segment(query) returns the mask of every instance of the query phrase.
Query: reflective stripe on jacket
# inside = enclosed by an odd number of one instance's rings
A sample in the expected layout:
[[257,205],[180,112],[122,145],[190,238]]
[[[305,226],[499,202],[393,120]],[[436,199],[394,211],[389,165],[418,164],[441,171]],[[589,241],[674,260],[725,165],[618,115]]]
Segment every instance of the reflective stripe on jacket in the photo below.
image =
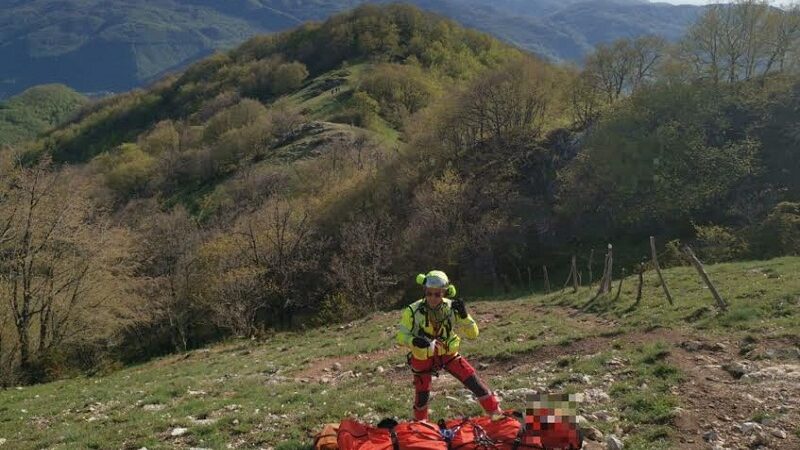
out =
[[[435,330],[433,321],[428,316],[427,300],[421,299],[404,308],[397,332],[396,339],[399,344],[410,347],[413,358],[420,359],[427,359],[434,356],[434,352],[429,348],[422,349],[414,346],[412,341],[415,336],[425,336],[429,338],[434,337]],[[437,339],[446,345],[436,347],[436,355],[450,354],[457,354],[460,344],[460,334],[469,339],[476,339],[479,333],[478,327],[474,319],[469,315],[464,320],[457,316],[451,308],[452,300],[444,298],[444,302],[442,316],[447,318],[439,325]]]

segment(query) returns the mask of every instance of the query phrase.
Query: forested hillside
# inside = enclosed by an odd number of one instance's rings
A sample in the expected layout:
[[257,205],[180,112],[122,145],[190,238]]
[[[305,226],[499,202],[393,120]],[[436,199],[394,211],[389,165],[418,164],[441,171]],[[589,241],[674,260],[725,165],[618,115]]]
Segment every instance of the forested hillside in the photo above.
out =
[[90,101],[86,98],[68,87],[61,85],[45,85],[32,88],[6,101],[0,103],[0,147],[4,144],[17,144],[25,140],[34,138],[40,133],[45,132],[67,120],[83,106]]
[[[691,242],[705,262],[800,254],[800,189],[797,157],[800,86],[797,63],[800,23],[797,9],[784,12],[750,2],[733,8],[711,8],[676,45],[655,37],[626,39],[598,47],[586,60],[584,70],[550,64],[488,36],[408,6],[368,6],[281,34],[257,37],[230,51],[216,54],[147,88],[96,102],[37,142],[2,152],[0,286],[7,301],[0,310],[0,378],[6,383],[47,380],[83,370],[95,371],[173,351],[191,348],[229,336],[252,336],[343,320],[407,301],[415,273],[435,267],[447,271],[467,294],[500,293],[530,287],[529,273],[545,265],[566,267],[569,256],[615,244],[615,275],[632,269],[649,251],[646,238],[656,234],[669,265],[681,265],[678,242]],[[718,41],[734,32],[743,33],[736,41]]]
[[[82,92],[93,93],[121,92],[150,83],[169,72],[177,71],[217,50],[230,49],[256,34],[282,31],[309,21],[320,21],[364,3],[391,3],[385,0],[228,0],[224,1],[192,0],[127,1],[119,0],[34,0],[0,2],[0,58],[8,64],[0,65],[0,100],[34,85],[46,83],[63,83]],[[597,44],[618,38],[653,33],[676,40],[703,9],[699,7],[651,3],[633,0],[554,1],[550,0],[505,0],[489,2],[474,0],[413,0],[409,3],[494,35],[521,48],[555,60],[579,60]]]

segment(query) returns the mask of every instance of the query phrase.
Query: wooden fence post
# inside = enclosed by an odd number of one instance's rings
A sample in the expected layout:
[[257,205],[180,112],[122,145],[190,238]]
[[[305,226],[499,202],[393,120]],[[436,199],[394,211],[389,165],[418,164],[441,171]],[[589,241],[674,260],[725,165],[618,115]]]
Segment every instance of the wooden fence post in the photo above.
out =
[[652,260],[661,283],[664,292],[671,306],[674,304],[673,299],[663,277],[658,261],[655,242],[655,238],[652,236],[650,236],[650,244],[652,256]]
[[622,270],[622,275],[619,281],[618,290],[614,300],[615,302],[618,301],[621,293],[622,284],[625,277],[626,272],[624,268]]
[[727,304],[720,295],[708,276],[702,264],[688,245],[685,245],[684,251],[692,263],[711,292],[719,308],[723,310],[727,310]]
[[604,276],[605,278],[605,285],[602,292],[606,293],[611,292],[612,288],[613,274],[613,248],[612,244],[608,244],[607,264]]
[[579,280],[577,268],[577,260],[576,255],[572,255],[571,266],[571,271],[573,279],[573,292],[576,293],[578,292]]
[[639,282],[637,290],[636,302],[635,302],[634,306],[638,306],[641,300],[642,296],[643,281],[644,267],[644,263],[640,263],[639,265],[638,272]]

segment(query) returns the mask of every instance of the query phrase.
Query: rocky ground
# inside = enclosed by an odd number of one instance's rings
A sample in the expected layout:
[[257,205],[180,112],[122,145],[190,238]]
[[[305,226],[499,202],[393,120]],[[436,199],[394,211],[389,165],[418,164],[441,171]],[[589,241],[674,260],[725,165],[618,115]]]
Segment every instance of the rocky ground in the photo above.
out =
[[[519,404],[529,394],[551,392],[553,378],[564,375],[553,363],[563,357],[593,358],[616,342],[665,343],[669,345],[667,361],[680,369],[685,379],[671,391],[680,401],[681,406],[674,408],[674,425],[681,449],[743,450],[748,449],[800,449],[800,337],[758,341],[749,339],[739,341],[708,339],[693,333],[664,329],[618,334],[613,333],[616,323],[593,315],[574,311],[568,315],[561,311],[540,309],[539,313],[558,314],[575,323],[603,327],[610,336],[581,339],[566,345],[546,346],[508,361],[480,361],[475,364],[487,381],[522,372],[534,374],[534,381],[529,387],[497,390],[507,403]],[[631,362],[621,351],[607,362],[602,377],[574,372],[568,374],[569,382],[581,385],[583,397],[579,418],[586,437],[586,450],[622,449],[632,425],[620,426],[620,411],[615,409],[609,391],[615,382],[625,379],[631,372]],[[362,377],[381,377],[394,384],[406,385],[408,395],[412,396],[411,377],[405,364],[386,366],[376,365],[372,374],[348,369],[356,361],[381,361],[392,355],[401,360],[403,352],[397,348],[364,354],[318,361],[299,373],[298,378],[303,382],[336,385],[340,380]],[[446,374],[434,379],[433,392],[453,402],[465,403],[473,401],[471,393]],[[362,418],[376,422],[381,418],[372,411]],[[601,426],[612,431],[603,433]]]

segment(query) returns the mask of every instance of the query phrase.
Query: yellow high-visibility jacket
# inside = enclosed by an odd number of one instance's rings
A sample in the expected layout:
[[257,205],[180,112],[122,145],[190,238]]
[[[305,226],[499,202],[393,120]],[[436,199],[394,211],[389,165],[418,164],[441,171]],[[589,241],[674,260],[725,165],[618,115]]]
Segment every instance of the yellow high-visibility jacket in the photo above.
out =
[[444,298],[444,311],[442,315],[447,318],[438,327],[438,335],[434,325],[433,315],[428,313],[426,299],[420,299],[403,309],[396,337],[397,343],[409,347],[414,358],[423,360],[434,356],[434,351],[430,348],[419,348],[414,346],[412,341],[415,336],[424,336],[430,339],[435,336],[443,345],[436,345],[435,350],[435,355],[451,355],[457,353],[460,345],[460,334],[469,339],[476,339],[480,331],[475,321],[469,314],[466,319],[461,319],[452,309],[452,300]]

